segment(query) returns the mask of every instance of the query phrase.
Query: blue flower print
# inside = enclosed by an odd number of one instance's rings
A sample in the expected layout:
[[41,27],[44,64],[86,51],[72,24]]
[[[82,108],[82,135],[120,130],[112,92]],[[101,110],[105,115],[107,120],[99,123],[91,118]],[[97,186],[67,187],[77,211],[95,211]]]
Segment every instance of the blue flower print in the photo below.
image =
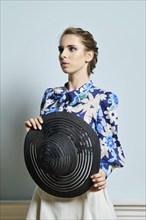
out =
[[[68,91],[65,89],[66,92],[68,97],[69,97],[70,103],[67,103],[71,106],[76,106],[79,102],[80,104],[80,101],[87,98],[89,93],[91,93],[89,94],[93,93],[96,89],[93,85],[92,81],[89,81],[89,82],[85,84],[77,90],[73,91]],[[67,88],[67,83],[65,85]]]
[[114,137],[108,136],[106,138],[106,143],[109,148],[109,152],[110,150],[110,148],[114,148],[115,146],[115,144],[113,138]]
[[52,107],[49,109],[50,110],[44,113],[46,114],[59,111],[59,108],[55,107]]
[[52,98],[59,101],[59,103],[61,103],[66,100],[66,93],[62,87],[60,88],[56,88],[54,89],[54,93],[52,97],[54,97]]
[[97,115],[97,129],[100,134],[102,134],[104,130],[105,125],[106,127],[106,122],[101,108],[99,108]]
[[113,150],[112,149],[110,159],[108,159],[109,164],[110,163],[115,163],[113,162],[117,161],[117,155],[115,151]]
[[75,93],[71,95],[71,94],[70,92],[70,97],[72,100],[70,104],[68,105],[72,106],[76,105],[78,103],[80,99],[79,95],[81,95],[76,92],[73,92]]
[[118,103],[118,98],[115,94],[111,93],[112,94],[109,94],[108,104],[110,104],[109,110],[111,111],[112,110],[116,107],[117,107]]
[[60,99],[58,99],[58,103],[60,103],[60,104],[64,102],[65,101],[67,97],[66,98],[66,93],[62,93],[60,96]]
[[66,83],[63,87],[58,87],[47,89],[43,98],[41,106],[41,115],[47,114],[52,112],[65,111],[74,113],[88,123],[97,134],[99,138],[101,146],[101,157],[100,166],[105,172],[107,177],[115,167],[123,167],[125,158],[122,148],[117,136],[118,130],[118,117],[117,113],[118,97],[113,93],[109,91],[105,91],[99,88],[95,87],[91,80],[76,90],[68,91]]
[[43,100],[45,97],[46,100],[50,98],[54,92],[55,91],[51,88],[50,88],[46,90],[44,95]]
[[97,125],[97,129],[100,134],[104,133],[103,132],[103,128],[102,124],[98,123]]

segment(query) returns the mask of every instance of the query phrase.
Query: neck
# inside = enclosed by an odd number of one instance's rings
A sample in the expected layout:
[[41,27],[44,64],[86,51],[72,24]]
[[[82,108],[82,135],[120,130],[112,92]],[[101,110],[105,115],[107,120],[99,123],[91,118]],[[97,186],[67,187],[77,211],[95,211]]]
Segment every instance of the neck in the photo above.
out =
[[68,81],[68,90],[70,91],[79,89],[81,86],[88,82],[90,78],[89,78],[88,74],[85,78],[85,76],[81,78],[81,77],[74,76],[76,77],[72,76],[69,76]]

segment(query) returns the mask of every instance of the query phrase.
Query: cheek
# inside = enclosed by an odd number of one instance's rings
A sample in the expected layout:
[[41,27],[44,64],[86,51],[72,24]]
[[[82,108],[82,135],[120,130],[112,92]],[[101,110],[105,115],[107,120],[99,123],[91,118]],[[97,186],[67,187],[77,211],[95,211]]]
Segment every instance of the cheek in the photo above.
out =
[[76,62],[84,62],[85,61],[85,57],[84,54],[78,53],[80,54],[74,54],[72,57],[72,59]]

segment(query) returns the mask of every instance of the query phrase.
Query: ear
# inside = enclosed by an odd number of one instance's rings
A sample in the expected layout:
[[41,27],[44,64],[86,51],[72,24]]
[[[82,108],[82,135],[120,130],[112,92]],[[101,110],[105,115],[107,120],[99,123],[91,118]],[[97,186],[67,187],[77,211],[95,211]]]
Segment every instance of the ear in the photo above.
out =
[[91,61],[93,59],[94,55],[94,51],[90,50],[92,51],[86,51],[86,61],[84,62],[88,62],[87,63]]

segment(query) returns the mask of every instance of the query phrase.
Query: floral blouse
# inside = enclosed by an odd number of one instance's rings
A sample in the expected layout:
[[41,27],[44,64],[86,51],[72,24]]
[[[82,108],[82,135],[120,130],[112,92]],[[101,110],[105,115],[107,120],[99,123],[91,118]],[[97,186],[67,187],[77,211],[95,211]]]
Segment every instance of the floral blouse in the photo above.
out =
[[85,84],[77,90],[69,91],[67,89],[67,83],[62,87],[52,88],[48,88],[45,92],[41,104],[40,116],[45,115],[52,112],[63,111],[71,112],[75,114],[80,117],[90,125],[97,134],[99,138],[101,146],[101,157],[100,168],[105,171],[107,178],[114,168],[119,167],[123,167],[125,158],[122,148],[118,139],[118,114],[117,116],[118,97],[114,93],[110,92],[104,91],[94,86],[91,80]]

